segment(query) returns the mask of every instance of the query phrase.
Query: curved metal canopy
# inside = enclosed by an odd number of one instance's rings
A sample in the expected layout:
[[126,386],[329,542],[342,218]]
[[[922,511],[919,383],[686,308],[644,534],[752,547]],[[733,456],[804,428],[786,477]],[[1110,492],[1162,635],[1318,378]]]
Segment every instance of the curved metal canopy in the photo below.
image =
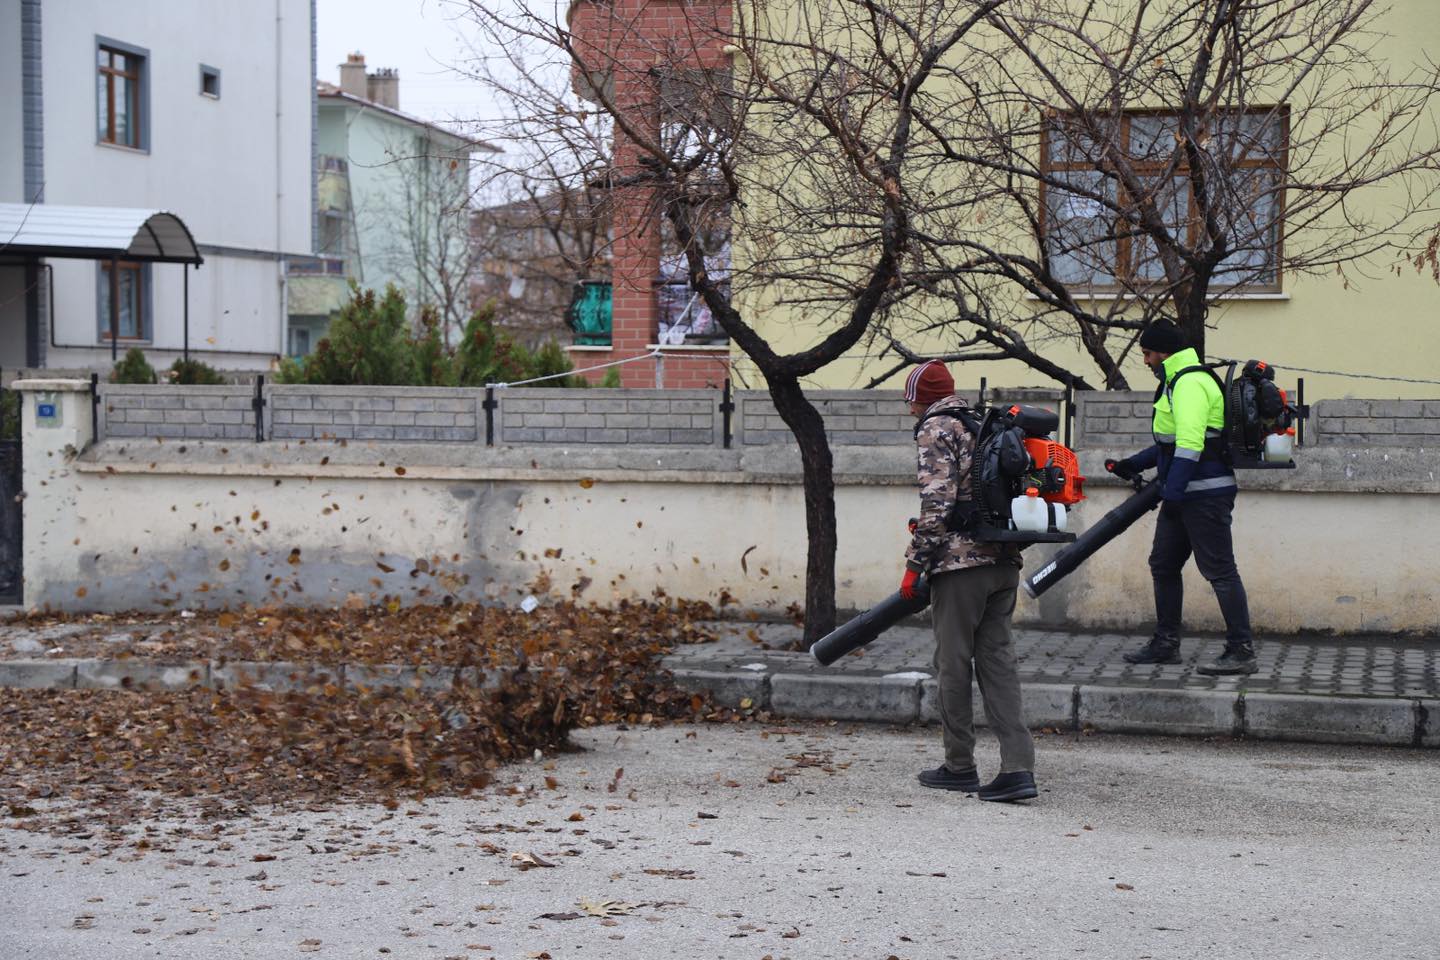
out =
[[98,259],[118,258],[137,261],[200,264],[203,259],[189,230],[178,216],[167,212],[147,209],[36,204],[0,203],[0,255],[26,255],[63,258]]

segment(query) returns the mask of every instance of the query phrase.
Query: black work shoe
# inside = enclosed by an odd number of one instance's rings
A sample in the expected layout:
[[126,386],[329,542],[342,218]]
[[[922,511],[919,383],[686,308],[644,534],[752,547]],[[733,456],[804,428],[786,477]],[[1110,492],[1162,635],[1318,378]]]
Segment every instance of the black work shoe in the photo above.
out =
[[978,798],[985,801],[1008,802],[1037,798],[1038,792],[1033,773],[1028,770],[999,774],[994,780],[979,789]]
[[980,787],[977,768],[972,767],[957,773],[942,765],[936,769],[922,771],[917,778],[922,785],[927,787],[975,793]]
[[1252,646],[1246,644],[1240,645],[1227,645],[1226,649],[1214,662],[1198,666],[1196,669],[1199,674],[1210,676],[1231,675],[1246,675],[1256,673],[1258,668]]
[[1125,661],[1132,664],[1178,664],[1182,662],[1179,651],[1181,646],[1178,641],[1159,638],[1152,638],[1146,645],[1134,651],[1128,652],[1122,655]]

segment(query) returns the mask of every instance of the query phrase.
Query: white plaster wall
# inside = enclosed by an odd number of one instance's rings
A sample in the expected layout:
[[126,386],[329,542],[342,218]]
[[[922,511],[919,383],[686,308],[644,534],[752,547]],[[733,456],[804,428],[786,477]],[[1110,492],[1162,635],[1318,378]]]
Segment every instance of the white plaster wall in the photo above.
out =
[[[413,464],[404,477],[322,479],[281,469],[259,477],[107,472],[104,467],[84,463],[74,508],[60,539],[40,533],[26,562],[27,604],[68,609],[154,608],[175,602],[194,608],[249,602],[340,603],[355,592],[372,599],[396,595],[407,602],[452,592],[465,597],[517,600],[543,575],[558,595],[600,601],[652,596],[658,587],[672,596],[718,600],[727,593],[743,607],[779,611],[804,598],[804,522],[798,486],[605,481],[582,487],[578,479],[530,481],[432,478]],[[904,542],[904,515],[895,523],[880,522],[902,501],[893,487],[842,487],[843,543],[839,569],[840,606],[864,607],[895,588]],[[410,576],[421,557],[431,572]],[[214,443],[184,445],[193,450],[218,448]]]
[[[192,353],[202,354],[207,348],[252,351],[257,355],[249,365],[240,356],[210,357],[210,363],[228,368],[266,365],[268,356],[279,352],[281,307],[280,266],[276,261],[249,257],[208,256],[200,269],[190,268],[190,340]],[[109,365],[109,345],[98,343],[97,262],[84,260],[51,260],[55,285],[55,348],[49,360],[49,366]],[[184,316],[183,265],[155,264],[149,269],[152,283],[153,325],[151,341],[139,344],[153,365],[165,364],[182,349]],[[130,345],[122,341],[121,354]]]
[[[1432,502],[1433,494],[1290,492],[1242,489],[1234,513],[1233,535],[1238,568],[1246,587],[1257,635],[1317,630],[1357,633],[1401,631],[1434,632],[1440,627],[1440,591],[1435,590],[1440,566],[1440,510]],[[1078,623],[1136,625],[1154,622],[1148,561],[1155,516],[1153,512],[1086,562],[1080,570],[1041,598],[1052,614]],[[1191,562],[1185,569],[1186,624],[1194,627],[1223,630],[1214,594]],[[1098,519],[1129,491],[1114,487],[1093,487],[1083,515]],[[1022,600],[1021,616],[1037,615],[1037,605]]]
[[[466,466],[425,466],[424,445],[373,447],[275,443],[235,450],[219,443],[107,444],[86,454],[73,470],[73,495],[51,486],[26,489],[26,603],[69,609],[221,606],[272,601],[333,605],[353,595],[413,601],[445,595],[516,601],[543,575],[555,595],[603,602],[655,593],[715,601],[727,596],[740,608],[778,613],[803,599],[805,543],[801,489],[793,477],[751,481],[729,473],[659,474],[615,469],[593,480],[582,469],[485,467],[482,450]],[[1256,491],[1242,492],[1236,514],[1237,552],[1259,634],[1304,630],[1433,632],[1440,628],[1440,603],[1432,594],[1440,549],[1433,495]],[[886,478],[838,485],[837,604],[843,609],[866,608],[895,590],[914,496],[910,485]],[[1153,618],[1147,559],[1153,514],[1035,603],[1021,599],[1017,620],[1078,628],[1144,628]],[[1191,630],[1218,630],[1223,626],[1208,586],[1190,569],[1186,623]],[[1125,493],[1098,486],[1075,519],[1098,518]],[[70,496],[63,511],[45,507],[54,496]]]

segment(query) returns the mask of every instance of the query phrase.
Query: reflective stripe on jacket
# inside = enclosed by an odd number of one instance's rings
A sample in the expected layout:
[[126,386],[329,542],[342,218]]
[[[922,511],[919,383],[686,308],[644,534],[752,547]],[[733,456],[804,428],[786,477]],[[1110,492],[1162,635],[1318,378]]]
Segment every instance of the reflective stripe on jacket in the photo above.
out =
[[1165,359],[1163,365],[1164,383],[1154,403],[1152,431],[1157,447],[1157,471],[1166,499],[1188,499],[1232,493],[1236,487],[1234,471],[1224,463],[1220,454],[1223,437],[1225,399],[1222,386],[1206,371],[1193,371],[1177,378],[1179,371],[1201,364],[1194,349],[1187,348]]

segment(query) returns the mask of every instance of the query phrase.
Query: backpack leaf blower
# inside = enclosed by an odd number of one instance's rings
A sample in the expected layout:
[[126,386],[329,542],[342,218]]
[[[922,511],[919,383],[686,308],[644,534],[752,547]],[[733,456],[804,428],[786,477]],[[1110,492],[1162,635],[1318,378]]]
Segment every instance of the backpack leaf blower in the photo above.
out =
[[947,520],[947,529],[965,534],[977,542],[1015,543],[1022,546],[1042,542],[1070,542],[1076,535],[1066,532],[1066,509],[1084,499],[1082,477],[1074,452],[1050,438],[1059,425],[1058,414],[1048,409],[1014,404],[1007,408],[988,408],[981,419],[959,408],[942,408],[929,416],[952,416],[975,438],[968,495],[959,497]]
[[[943,408],[926,417],[953,416],[975,439],[967,498],[963,489],[947,520],[947,528],[979,542],[1011,543],[1023,547],[1037,542],[1074,542],[1076,534],[1065,532],[1067,508],[1084,499],[1083,482],[1074,452],[1049,438],[1058,427],[1059,415],[1047,409],[1013,404],[1010,408],[988,408],[980,418],[967,409]],[[914,600],[906,600],[897,592],[820,639],[809,649],[817,661],[826,667],[850,652],[868,644],[900,620],[924,610],[930,603],[928,583],[923,577],[916,585]]]
[[[1294,469],[1289,438],[1294,434],[1293,424],[1308,417],[1308,407],[1290,403],[1286,392],[1275,383],[1275,369],[1263,361],[1251,359],[1242,366],[1233,361],[1187,367],[1177,372],[1161,390],[1173,390],[1174,382],[1189,372],[1203,371],[1216,379],[1224,394],[1224,424],[1220,451],[1225,463],[1235,469]],[[1031,598],[1037,598],[1160,503],[1160,485],[1157,479],[1144,483],[1137,477],[1130,477],[1137,491],[1070,544],[1059,550],[1047,563],[1022,582],[1022,587]],[[1215,371],[1223,365],[1228,369],[1223,381]]]
[[[1173,391],[1175,381],[1192,372],[1207,372],[1221,388],[1224,399],[1224,424],[1221,441],[1221,454],[1226,464],[1235,469],[1294,469],[1295,465],[1291,459],[1295,423],[1308,418],[1308,406],[1291,403],[1285,390],[1275,382],[1275,368],[1263,361],[1252,359],[1241,365],[1234,360],[1184,367],[1156,392],[1156,396]],[[1226,367],[1226,375],[1222,381],[1216,370]]]
[[870,643],[882,633],[904,618],[921,612],[931,603],[928,581],[922,577],[916,582],[913,600],[906,600],[897,591],[875,606],[845,623],[816,642],[810,649],[812,655],[822,666],[829,666],[846,654]]

